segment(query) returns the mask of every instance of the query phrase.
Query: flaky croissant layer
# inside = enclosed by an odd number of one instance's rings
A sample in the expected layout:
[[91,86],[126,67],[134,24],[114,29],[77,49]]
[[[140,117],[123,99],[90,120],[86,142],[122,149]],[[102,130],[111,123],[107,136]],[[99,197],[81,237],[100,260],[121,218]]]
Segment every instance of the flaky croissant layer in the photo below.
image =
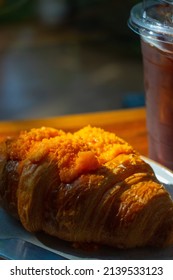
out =
[[32,232],[43,231],[51,235],[67,241],[83,243],[93,243],[122,248],[130,248],[144,246],[164,246],[173,244],[173,203],[168,193],[158,181],[151,167],[141,159],[140,155],[126,142],[114,134],[98,128],[88,126],[72,134],[52,128],[44,127],[22,132],[16,137],[0,138],[0,200],[3,207],[20,221],[27,230]]

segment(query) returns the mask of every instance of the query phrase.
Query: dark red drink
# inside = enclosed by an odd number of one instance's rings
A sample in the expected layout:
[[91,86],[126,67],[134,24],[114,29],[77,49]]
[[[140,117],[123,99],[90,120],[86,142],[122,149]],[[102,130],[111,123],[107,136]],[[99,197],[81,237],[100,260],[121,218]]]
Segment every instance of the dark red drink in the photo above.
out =
[[146,95],[147,123],[149,139],[149,156],[153,159],[172,169],[173,169],[173,45],[168,44],[163,42],[157,47],[148,42],[141,40],[142,49],[144,70],[144,79]]
[[146,96],[147,126],[148,130],[149,156],[153,159],[173,170],[173,1],[144,0],[132,8],[129,20],[129,27],[135,32],[140,35],[143,59],[144,71],[144,80]]

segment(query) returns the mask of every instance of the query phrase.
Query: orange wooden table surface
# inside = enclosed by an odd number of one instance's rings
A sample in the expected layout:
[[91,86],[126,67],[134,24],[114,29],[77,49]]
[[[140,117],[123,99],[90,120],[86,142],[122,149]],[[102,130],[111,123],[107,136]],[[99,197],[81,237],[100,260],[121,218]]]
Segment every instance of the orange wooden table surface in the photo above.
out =
[[44,119],[15,121],[0,122],[0,135],[12,135],[17,133],[21,130],[29,129],[34,127],[49,126],[56,128],[60,128],[66,131],[74,131],[84,126],[89,124],[93,126],[98,126],[103,128],[109,131],[115,132],[119,136],[123,138],[131,144],[138,151],[143,155],[147,156],[148,152],[147,134],[146,127],[146,117],[144,108],[136,109],[130,109],[120,110],[105,112],[101,112],[85,114],[73,115],[68,115]]

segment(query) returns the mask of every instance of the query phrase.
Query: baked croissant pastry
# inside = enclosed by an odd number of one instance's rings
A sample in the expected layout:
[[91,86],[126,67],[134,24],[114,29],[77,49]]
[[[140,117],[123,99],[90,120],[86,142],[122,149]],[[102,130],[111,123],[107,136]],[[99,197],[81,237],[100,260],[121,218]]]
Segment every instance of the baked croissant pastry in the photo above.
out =
[[89,243],[100,244],[122,248],[130,248],[146,246],[165,246],[173,244],[173,203],[168,193],[158,181],[151,167],[141,159],[140,155],[126,142],[114,134],[99,128],[88,126],[74,133],[66,133],[60,130],[45,127],[22,132],[16,137],[0,138],[0,201],[3,208],[19,219],[25,228],[31,232],[43,231],[50,235],[75,243]]

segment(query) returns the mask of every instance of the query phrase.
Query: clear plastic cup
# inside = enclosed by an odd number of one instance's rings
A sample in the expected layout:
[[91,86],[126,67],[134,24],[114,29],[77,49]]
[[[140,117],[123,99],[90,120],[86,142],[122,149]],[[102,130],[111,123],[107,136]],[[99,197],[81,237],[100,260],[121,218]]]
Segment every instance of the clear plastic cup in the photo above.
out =
[[149,146],[149,157],[158,162],[173,170],[173,0],[161,1],[143,1],[132,8],[128,24],[131,29],[140,35],[144,72],[144,83],[146,95],[146,102],[147,122]]

